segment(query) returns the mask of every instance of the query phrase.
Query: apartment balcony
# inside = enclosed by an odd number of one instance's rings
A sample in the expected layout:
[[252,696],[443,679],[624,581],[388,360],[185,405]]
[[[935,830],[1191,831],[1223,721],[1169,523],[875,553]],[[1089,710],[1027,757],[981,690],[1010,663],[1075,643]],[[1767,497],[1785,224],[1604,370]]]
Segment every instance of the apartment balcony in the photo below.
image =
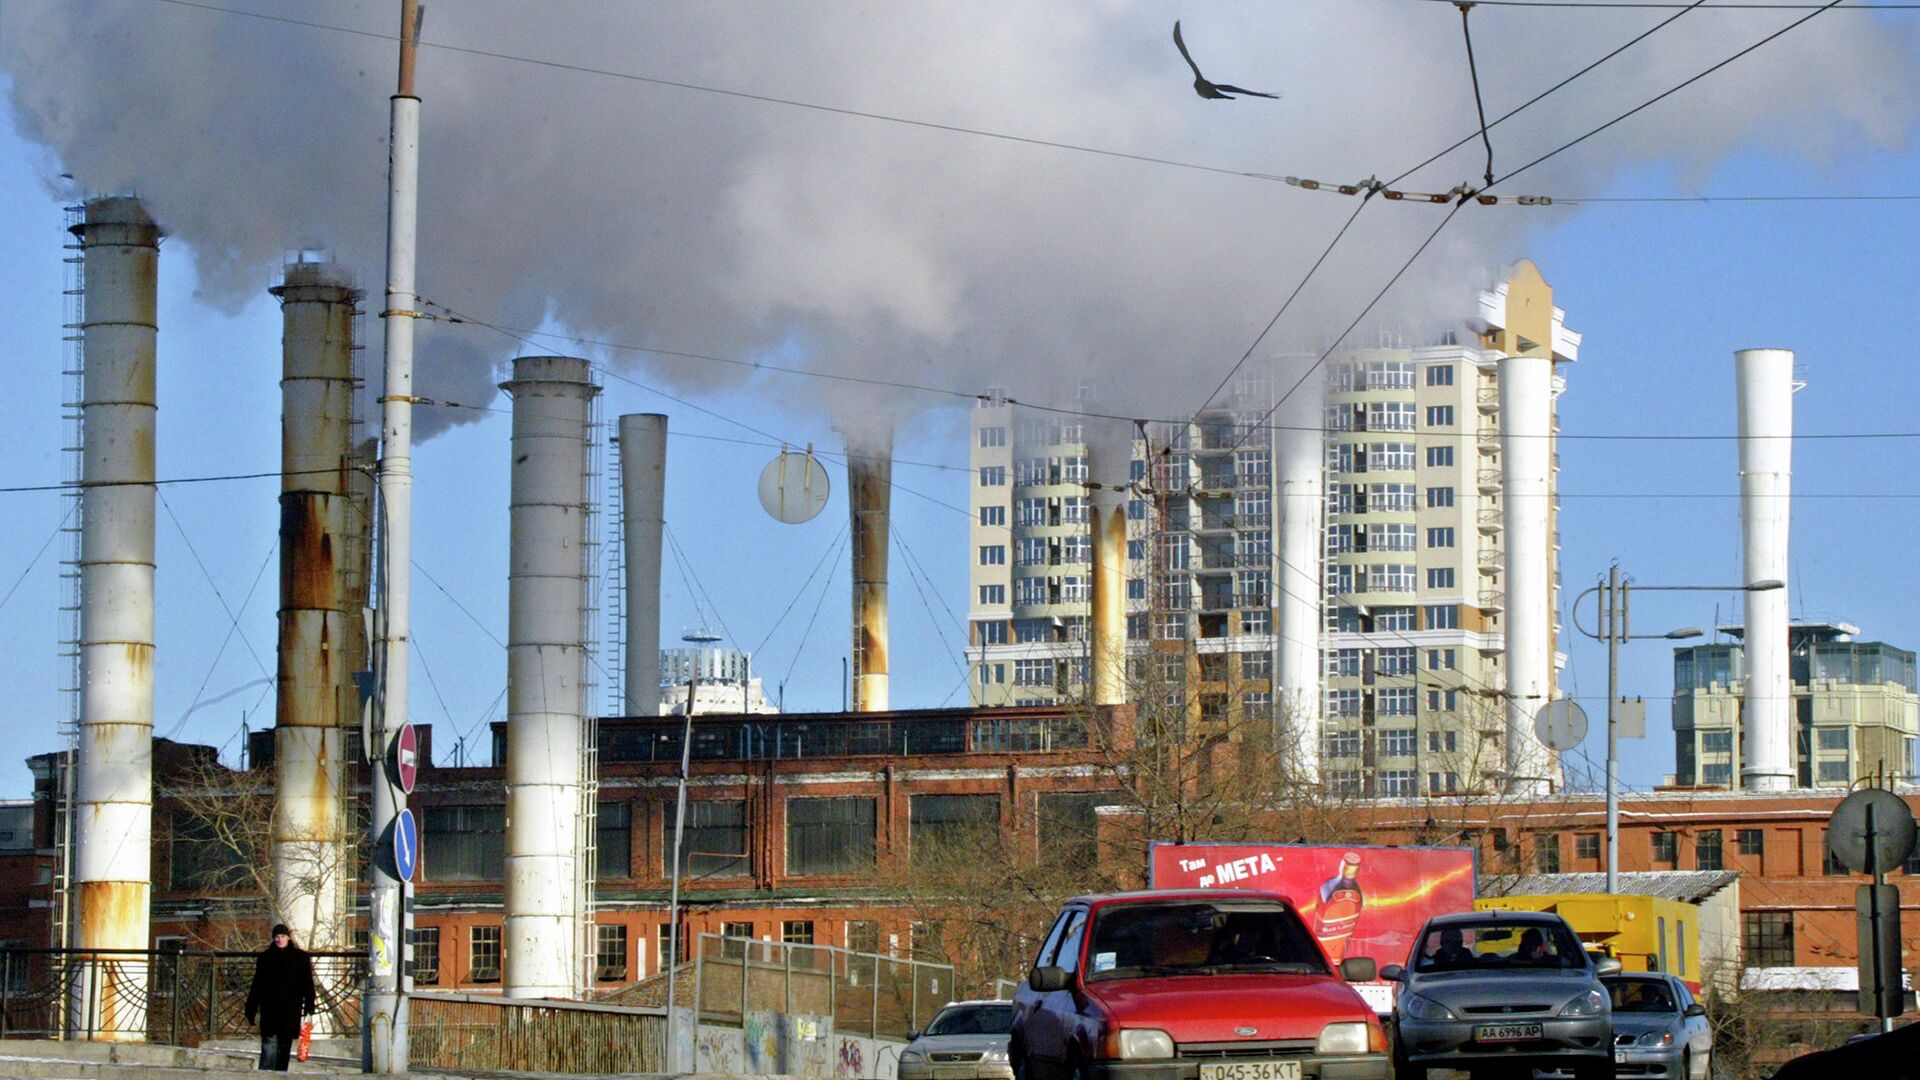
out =
[[1476,403],[1479,411],[1483,413],[1492,413],[1497,412],[1499,405],[1499,394],[1497,385],[1484,385],[1477,388],[1476,393]]
[[1498,427],[1493,425],[1483,425],[1477,429],[1477,446],[1480,453],[1485,454],[1491,454],[1498,453],[1500,448],[1500,432]]
[[1492,494],[1498,492],[1503,487],[1503,470],[1496,468],[1480,468],[1477,472],[1477,488],[1481,494]]
[[1504,527],[1504,515],[1502,510],[1495,508],[1482,508],[1477,513],[1477,528],[1484,535],[1498,535]]
[[1497,574],[1504,570],[1504,550],[1491,544],[1484,544],[1479,550],[1477,561],[1479,572],[1485,574]]
[[1498,612],[1504,610],[1505,602],[1505,591],[1490,589],[1482,589],[1479,594],[1479,606],[1482,610],[1490,612]]

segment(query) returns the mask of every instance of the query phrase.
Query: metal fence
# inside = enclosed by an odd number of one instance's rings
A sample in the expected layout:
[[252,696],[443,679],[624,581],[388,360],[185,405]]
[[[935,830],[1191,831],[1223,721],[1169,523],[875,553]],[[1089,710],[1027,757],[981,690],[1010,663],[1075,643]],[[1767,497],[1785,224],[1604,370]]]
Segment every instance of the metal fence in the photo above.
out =
[[663,1010],[556,1001],[516,1001],[488,995],[414,993],[410,995],[409,1048],[413,1068],[529,1071],[567,1073],[659,1073],[665,1071],[666,1024]]
[[695,966],[694,1009],[699,1020],[744,1027],[749,1013],[770,1013],[832,1017],[836,1034],[899,1039],[922,1028],[938,1009],[956,996],[955,970],[951,965],[815,945],[769,942],[702,933],[699,938]]
[[[194,1047],[209,1039],[254,1035],[258,1030],[245,1019],[245,1006],[258,954],[253,952],[166,950],[84,950],[0,948],[0,1037],[89,1039],[136,1034],[150,1042]],[[311,952],[314,966],[320,1019],[315,1027],[341,1037],[358,1033],[366,958],[363,953]]]

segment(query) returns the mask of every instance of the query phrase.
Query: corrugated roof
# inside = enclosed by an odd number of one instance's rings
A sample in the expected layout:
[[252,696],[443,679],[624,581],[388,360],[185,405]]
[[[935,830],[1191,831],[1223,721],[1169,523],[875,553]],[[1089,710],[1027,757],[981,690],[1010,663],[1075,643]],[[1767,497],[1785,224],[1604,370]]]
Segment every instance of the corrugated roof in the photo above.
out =
[[[1738,880],[1738,871],[1714,871],[1657,871],[1625,872],[1618,874],[1618,892],[1624,895],[1641,895],[1696,904]],[[1578,893],[1606,893],[1606,875],[1600,871],[1552,874],[1490,875],[1478,878],[1478,892],[1481,897]]]

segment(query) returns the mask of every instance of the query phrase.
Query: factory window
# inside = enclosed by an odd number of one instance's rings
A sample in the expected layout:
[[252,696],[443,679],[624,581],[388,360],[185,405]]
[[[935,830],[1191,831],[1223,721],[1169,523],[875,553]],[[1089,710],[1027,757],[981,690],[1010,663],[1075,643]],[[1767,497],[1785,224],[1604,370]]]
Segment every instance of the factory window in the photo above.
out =
[[498,983],[501,977],[502,949],[502,927],[498,925],[477,925],[470,928],[469,981],[477,983]]
[[1097,807],[1110,801],[1106,794],[1093,792],[1042,792],[1039,796],[1038,840],[1040,850],[1055,864],[1069,868],[1087,869],[1093,867],[1097,850]]
[[413,951],[411,976],[415,983],[432,985],[439,983],[440,953],[440,927],[417,927],[412,930]]
[[1451,548],[1455,546],[1455,530],[1451,527],[1433,527],[1426,530],[1426,547],[1431,548]]
[[1740,829],[1737,833],[1737,842],[1739,854],[1748,857],[1764,856],[1764,831],[1760,829]]
[[979,445],[984,448],[1006,446],[1008,433],[1006,427],[988,427],[979,429]]
[[1700,746],[1701,752],[1706,754],[1721,753],[1732,753],[1732,730],[1710,730],[1701,732],[1700,737]]
[[1005,545],[982,545],[979,549],[979,560],[981,566],[994,566],[1005,565],[1007,552]]
[[1559,836],[1555,833],[1545,832],[1536,835],[1535,840],[1534,860],[1536,872],[1546,874],[1556,874],[1561,872],[1561,849]]
[[1006,507],[1002,505],[989,505],[979,507],[979,522],[982,526],[995,527],[1004,527],[1006,523]]
[[1720,829],[1698,831],[1695,842],[1696,870],[1720,870],[1724,868],[1723,851],[1723,835]]
[[1007,471],[1006,466],[987,466],[979,468],[979,486],[986,487],[1005,486],[1007,482]]
[[781,926],[781,941],[788,944],[801,945],[813,945],[815,941],[814,921],[810,920],[784,920]]
[[1384,770],[1379,774],[1382,797],[1410,797],[1417,794],[1417,783],[1415,771],[1410,770]]
[[424,809],[421,832],[427,837],[422,851],[430,880],[449,881],[500,880],[504,873],[506,819],[504,805],[488,806],[429,806]]
[[845,925],[845,946],[849,951],[865,953],[877,953],[879,948],[878,922],[871,920],[848,920]]
[[1445,629],[1457,629],[1459,625],[1457,605],[1429,605],[1424,608],[1424,629],[1430,630]]
[[[686,823],[681,836],[682,875],[698,879],[743,875],[748,872],[746,806],[744,802],[696,799],[688,802]],[[673,832],[673,813],[670,809],[663,817],[662,873],[671,872]]]
[[1430,589],[1442,590],[1454,588],[1456,580],[1454,568],[1448,567],[1441,568],[1430,568],[1427,572],[1426,586]]
[[1651,835],[1652,860],[1664,864],[1670,869],[1677,867],[1678,857],[1678,834],[1670,831],[1655,831]]
[[1455,506],[1455,488],[1449,487],[1430,487],[1426,489],[1426,504],[1428,508],[1449,508]]
[[915,865],[928,866],[942,856],[966,858],[968,849],[981,847],[980,841],[996,832],[999,825],[999,798],[995,795],[915,795],[910,797],[910,852]]
[[1426,466],[1431,467],[1451,467],[1454,463],[1454,447],[1448,446],[1431,446],[1426,449]]
[[1845,727],[1823,727],[1816,729],[1817,745],[1820,751],[1847,751],[1850,747],[1850,729]]
[[1850,762],[1845,759],[1836,760],[1822,760],[1817,763],[1817,781],[1823,784],[1832,783],[1847,783],[1851,777]]
[[628,928],[624,924],[606,925],[595,925],[595,980],[599,982],[618,982],[627,980],[628,966]]
[[1582,860],[1592,860],[1600,858],[1602,836],[1596,833],[1580,833],[1575,835],[1575,858]]
[[1851,872],[1847,866],[1835,855],[1829,842],[1827,834],[1823,829],[1821,840],[1821,847],[1823,855],[1823,873],[1828,876],[1848,876]]
[[1795,965],[1795,951],[1793,913],[1789,911],[1750,911],[1742,913],[1743,952],[1746,963],[1752,967],[1789,967]]
[[1457,732],[1452,730],[1428,731],[1428,752],[1433,753],[1443,752],[1452,753],[1457,751]]
[[1331,731],[1326,734],[1326,752],[1329,757],[1359,757],[1361,748],[1360,732],[1355,731]]
[[1389,728],[1381,730],[1382,752],[1387,757],[1414,756],[1417,751],[1417,732],[1412,728]]
[[983,606],[992,606],[1001,605],[1006,602],[1006,586],[996,584],[994,585],[983,585],[978,587],[979,603]]
[[1428,649],[1428,670],[1452,670],[1456,668],[1456,650],[1451,648],[1445,649]]
[[788,798],[787,803],[787,873],[792,874],[842,874],[871,869],[874,863],[875,847],[875,801],[870,798]]
[[1426,407],[1426,422],[1428,427],[1452,427],[1455,422],[1455,411],[1452,405],[1435,405]]
[[1458,790],[1458,774],[1454,772],[1429,772],[1428,777],[1428,790],[1430,794],[1450,793]]
[[1431,387],[1448,386],[1454,385],[1454,367],[1450,364],[1437,364],[1426,367],[1426,385]]
[[596,881],[625,879],[631,875],[631,802],[601,802],[596,808],[595,833],[596,853]]

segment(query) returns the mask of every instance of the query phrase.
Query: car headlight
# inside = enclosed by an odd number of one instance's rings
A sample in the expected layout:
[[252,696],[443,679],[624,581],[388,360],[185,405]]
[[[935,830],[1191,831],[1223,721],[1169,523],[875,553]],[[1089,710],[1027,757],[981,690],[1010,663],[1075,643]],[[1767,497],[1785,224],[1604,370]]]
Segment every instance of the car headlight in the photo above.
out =
[[1652,1031],[1644,1033],[1637,1040],[1640,1045],[1645,1046],[1665,1047],[1674,1045],[1674,1034],[1670,1031]]
[[1174,1041],[1168,1032],[1155,1029],[1124,1029],[1119,1032],[1118,1045],[1119,1057],[1123,1059],[1159,1059],[1172,1058],[1175,1052]]
[[1369,1028],[1365,1022],[1340,1022],[1325,1025],[1318,1038],[1315,1050],[1316,1054],[1363,1054],[1369,1051]]
[[1435,1000],[1416,993],[1403,992],[1400,997],[1400,1008],[1411,1019],[1426,1021],[1450,1021],[1458,1019],[1449,1009]]
[[1604,1015],[1607,1011],[1609,997],[1598,989],[1588,991],[1568,1002],[1558,1014],[1562,1017],[1590,1017]]
[[1006,1048],[990,1049],[984,1052],[980,1060],[986,1063],[1006,1063],[1009,1059],[1009,1054]]
[[902,1051],[899,1056],[898,1062],[902,1064],[918,1063],[924,1060],[924,1055],[920,1051],[909,1049]]

